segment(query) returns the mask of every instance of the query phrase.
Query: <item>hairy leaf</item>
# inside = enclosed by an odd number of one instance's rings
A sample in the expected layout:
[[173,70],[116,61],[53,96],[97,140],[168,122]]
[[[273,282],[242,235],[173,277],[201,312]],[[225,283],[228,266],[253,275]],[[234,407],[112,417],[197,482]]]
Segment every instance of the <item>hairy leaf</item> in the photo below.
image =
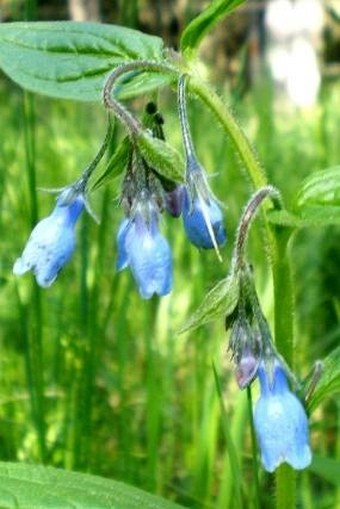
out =
[[[161,39],[135,30],[118,26],[87,22],[80,23],[67,21],[59,22],[26,22],[0,23],[0,67],[7,75],[21,86],[29,90],[54,97],[90,101],[101,100],[101,93],[105,79],[114,68],[121,64],[136,60],[164,61],[164,47]],[[170,76],[159,73],[144,73],[134,79],[130,78],[121,90],[119,97],[138,95],[170,81]]]
[[280,211],[274,210],[268,212],[268,219],[273,224],[294,228],[319,227],[329,225],[340,225],[340,206],[314,205],[307,205],[307,204],[300,207],[299,213],[295,213],[293,214],[284,210]]
[[214,0],[209,3],[208,7],[204,10],[195,18],[191,21],[184,31],[181,38],[180,45],[181,51],[184,53],[189,53],[196,49],[206,34],[225,16],[246,0]]
[[120,482],[113,481],[96,476],[65,471],[49,467],[0,462],[0,508],[7,509],[33,508],[38,509],[54,508],[73,509],[106,509],[179,509],[183,507]]
[[184,162],[178,151],[162,140],[154,137],[146,132],[142,132],[138,138],[138,145],[143,156],[149,165],[153,169],[162,176],[171,181],[178,182],[183,182],[184,178]]
[[309,400],[308,405],[308,409],[311,411],[315,409],[325,398],[330,396],[336,393],[340,392],[340,346],[332,352],[326,358],[323,362],[323,368],[321,376],[316,386],[314,391]]
[[203,301],[198,308],[181,328],[179,333],[195,329],[203,324],[221,317],[226,317],[234,311],[239,299],[239,278],[232,274],[218,283],[205,297]]
[[340,166],[336,166],[331,168],[313,173],[303,182],[301,189],[298,195],[298,205],[301,207],[306,204],[315,205],[329,205],[331,206],[336,205],[340,206]]

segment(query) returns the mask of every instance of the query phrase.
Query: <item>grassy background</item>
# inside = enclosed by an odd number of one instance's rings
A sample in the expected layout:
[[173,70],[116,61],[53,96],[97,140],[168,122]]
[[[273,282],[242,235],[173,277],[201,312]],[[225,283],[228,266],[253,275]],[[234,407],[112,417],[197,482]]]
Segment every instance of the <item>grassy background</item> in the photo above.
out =
[[[26,95],[2,76],[0,83],[0,130],[2,137],[0,148],[0,225],[2,234],[0,294],[0,459],[39,462],[123,480],[196,508],[233,508],[241,496],[243,507],[253,507],[254,489],[246,394],[239,392],[233,379],[223,322],[212,323],[193,333],[179,336],[176,331],[201,301],[205,292],[226,274],[237,222],[251,189],[231,144],[198,102],[189,101],[193,135],[201,161],[210,172],[212,188],[225,205],[229,242],[223,250],[224,264],[219,264],[213,252],[199,252],[186,241],[182,227],[172,218],[163,218],[162,225],[174,252],[174,290],[168,298],[141,301],[129,272],[115,273],[115,235],[122,213],[117,206],[119,181],[93,195],[93,205],[102,222],[98,225],[85,215],[77,226],[78,246],[74,256],[50,290],[39,290],[31,275],[15,279],[10,272],[37,218],[45,217],[53,206],[54,196],[38,191],[38,187],[60,187],[75,179],[95,154],[105,133],[105,114],[101,106],[59,101]],[[267,171],[270,182],[280,188],[289,209],[302,179],[312,172],[340,162],[339,130],[339,83],[325,84],[318,105],[310,112],[296,111],[274,98],[268,83],[263,83],[232,105]],[[291,252],[296,282],[296,343],[299,375],[306,375],[313,363],[339,344],[339,229],[304,230],[297,235]],[[314,415],[311,422],[313,450],[323,456],[340,457],[339,403],[336,399],[327,401]],[[308,471],[299,476],[299,508],[333,508],[340,499],[335,486]],[[266,317],[272,318],[272,292],[269,268],[261,242],[261,223],[257,222],[250,237],[249,251]],[[159,105],[165,117],[167,138],[179,148],[180,143],[174,96],[160,94]],[[273,506],[273,476],[261,474],[261,508]],[[213,363],[217,368],[224,406],[222,411],[213,372]],[[228,91],[220,89],[230,103]],[[141,109],[143,100],[133,106]]]

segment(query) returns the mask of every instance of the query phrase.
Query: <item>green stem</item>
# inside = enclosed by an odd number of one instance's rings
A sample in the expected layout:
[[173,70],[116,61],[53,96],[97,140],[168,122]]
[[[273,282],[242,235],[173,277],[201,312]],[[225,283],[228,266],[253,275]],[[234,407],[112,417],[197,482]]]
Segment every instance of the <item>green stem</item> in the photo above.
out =
[[296,478],[295,471],[287,464],[282,464],[276,471],[276,509],[296,509]]
[[[294,362],[293,327],[294,295],[293,290],[293,284],[288,247],[288,242],[290,237],[291,231],[283,228],[276,228],[276,244],[277,248],[276,255],[273,261],[274,305],[275,327],[275,336],[277,349],[292,369]],[[283,464],[276,470],[276,509],[294,509],[296,506],[296,477],[295,472],[288,464]]]
[[242,130],[228,110],[222,100],[214,91],[210,86],[199,80],[191,76],[188,85],[192,92],[199,96],[202,101],[211,109],[233,143],[246,169],[255,189],[268,185],[265,173],[262,167],[259,163],[254,153],[248,140]]
[[251,436],[252,450],[252,459],[253,467],[254,485],[255,493],[254,502],[254,506],[256,509],[260,509],[261,505],[260,489],[259,478],[259,468],[257,456],[256,438],[255,431],[253,416],[253,412],[252,397],[251,388],[249,385],[247,388],[247,396],[248,410],[250,425]]
[[275,326],[275,338],[277,349],[284,358],[288,365],[293,368],[294,361],[293,356],[294,352],[293,343],[293,325],[294,303],[293,283],[290,259],[288,245],[291,233],[290,229],[280,227],[275,229],[276,249],[276,255],[273,259],[274,306]]

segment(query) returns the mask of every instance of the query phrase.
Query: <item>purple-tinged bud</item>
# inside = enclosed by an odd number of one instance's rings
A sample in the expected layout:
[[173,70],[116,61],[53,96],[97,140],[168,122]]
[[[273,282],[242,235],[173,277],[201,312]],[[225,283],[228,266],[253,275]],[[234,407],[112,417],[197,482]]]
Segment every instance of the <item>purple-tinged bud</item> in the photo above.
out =
[[256,376],[259,364],[259,359],[255,357],[253,353],[249,349],[249,352],[244,352],[236,366],[235,373],[236,380],[240,388],[243,389],[247,387],[253,380]]
[[233,354],[233,359],[236,365],[235,372],[236,380],[240,388],[243,389],[247,387],[253,380],[256,376],[261,357],[261,350],[259,341],[257,331],[252,328],[245,316],[242,313],[235,321],[233,325],[230,337],[229,346]]
[[166,209],[171,216],[177,218],[181,215],[183,206],[183,202],[184,196],[183,197],[184,189],[184,185],[177,185],[174,190],[165,193],[165,203]]

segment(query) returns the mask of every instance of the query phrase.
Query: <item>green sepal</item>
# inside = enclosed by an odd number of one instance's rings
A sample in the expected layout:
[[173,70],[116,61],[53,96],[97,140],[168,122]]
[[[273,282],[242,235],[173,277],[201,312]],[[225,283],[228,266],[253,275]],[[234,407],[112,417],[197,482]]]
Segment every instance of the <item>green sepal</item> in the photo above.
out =
[[146,131],[139,133],[137,141],[141,154],[149,166],[155,171],[167,179],[179,183],[184,182],[184,162],[179,152],[166,142],[160,139],[154,137]]
[[226,318],[233,313],[239,301],[240,285],[240,281],[237,274],[233,273],[226,278],[222,280],[214,287],[208,293],[198,308],[184,324],[178,332],[181,333],[195,329],[205,324],[218,318]]
[[105,166],[104,170],[98,176],[96,171],[91,178],[88,187],[90,191],[94,191],[107,184],[111,180],[121,175],[125,170],[127,166],[131,152],[132,146],[130,138],[127,135],[121,142],[116,149]]

